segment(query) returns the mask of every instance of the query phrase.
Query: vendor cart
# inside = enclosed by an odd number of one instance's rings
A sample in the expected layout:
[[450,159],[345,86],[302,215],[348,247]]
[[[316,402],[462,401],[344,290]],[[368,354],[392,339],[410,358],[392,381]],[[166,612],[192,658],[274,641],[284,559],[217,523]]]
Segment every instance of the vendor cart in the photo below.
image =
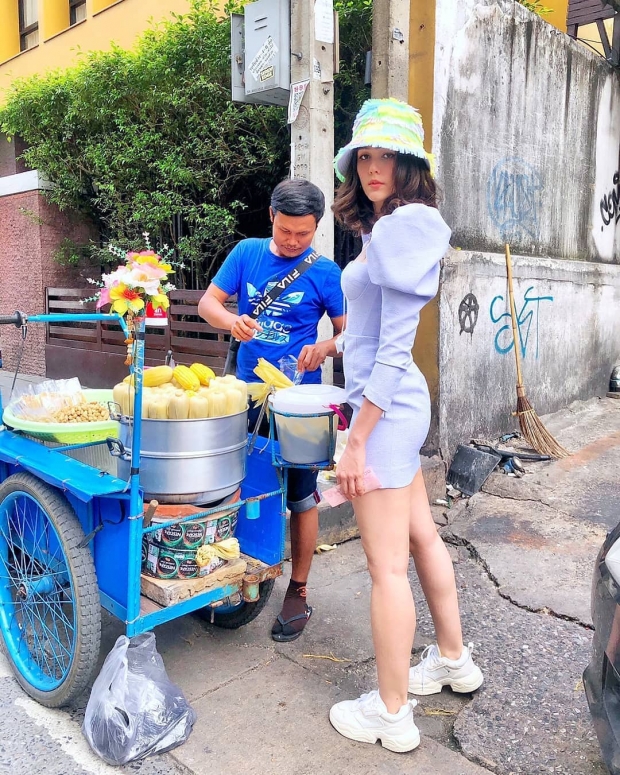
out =
[[[123,479],[68,456],[76,447],[88,447],[88,443],[51,448],[3,425],[0,430],[0,644],[22,688],[41,704],[51,707],[67,705],[84,691],[96,666],[100,649],[101,605],[124,623],[127,636],[132,637],[192,611],[221,627],[237,628],[252,620],[262,610],[272,590],[275,578],[283,572],[287,464],[280,459],[276,441],[263,439],[249,452],[240,497],[234,505],[238,516],[236,531],[242,554],[234,574],[229,566],[221,576],[216,572],[200,592],[189,592],[160,604],[144,594],[144,579],[141,575],[143,539],[155,530],[218,513],[221,505],[155,525],[149,523],[149,510],[140,481],[142,382],[144,362],[144,320],[135,321],[132,370],[136,389],[130,455],[117,440],[108,440],[109,452],[127,459],[128,479]],[[115,314],[27,315],[19,313],[0,317],[0,324],[12,324],[21,329],[25,341],[29,324],[71,321],[104,321],[117,323],[129,336],[124,318]]]

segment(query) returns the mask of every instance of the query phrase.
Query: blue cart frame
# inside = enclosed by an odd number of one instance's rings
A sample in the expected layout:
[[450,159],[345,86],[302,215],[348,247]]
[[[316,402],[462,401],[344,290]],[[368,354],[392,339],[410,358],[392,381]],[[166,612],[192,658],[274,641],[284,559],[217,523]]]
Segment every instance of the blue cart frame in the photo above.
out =
[[[135,321],[133,371],[135,392],[130,481],[125,481],[63,454],[68,450],[92,445],[88,444],[49,448],[3,426],[0,434],[0,642],[22,687],[39,702],[53,707],[70,703],[83,691],[94,665],[76,677],[74,669],[81,638],[79,627],[71,628],[63,610],[79,596],[81,580],[66,561],[63,566],[63,532],[46,520],[46,502],[28,490],[28,474],[44,487],[43,495],[52,491],[61,494],[79,520],[81,538],[76,547],[89,552],[94,564],[94,578],[101,606],[122,621],[130,638],[180,616],[203,609],[229,612],[239,607],[241,583],[229,584],[200,592],[172,605],[161,607],[141,595],[142,539],[156,530],[221,512],[221,505],[187,517],[153,525],[144,525],[144,503],[140,480],[140,453],[145,331],[144,319]],[[256,582],[280,576],[284,557],[287,473],[290,464],[281,459],[271,420],[270,439],[253,448],[248,456],[246,476],[242,484],[236,533],[242,552],[261,569]],[[120,315],[103,313],[83,314],[25,315],[18,313],[12,316],[0,316],[0,323],[20,326],[25,339],[28,324],[95,321],[116,322],[129,337],[126,321]],[[64,628],[68,645],[62,646],[50,637],[49,611]],[[330,468],[333,460],[333,441],[329,459],[310,468]],[[22,610],[21,621],[15,614]]]

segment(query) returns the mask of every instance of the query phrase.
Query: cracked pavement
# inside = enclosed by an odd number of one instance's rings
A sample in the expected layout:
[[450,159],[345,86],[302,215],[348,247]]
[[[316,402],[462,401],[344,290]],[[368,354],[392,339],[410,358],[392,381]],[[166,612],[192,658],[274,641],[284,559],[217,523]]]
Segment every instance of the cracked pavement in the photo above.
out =
[[[315,612],[302,638],[290,644],[274,644],[268,633],[278,611],[288,580],[282,578],[260,618],[238,631],[219,630],[190,615],[156,629],[157,643],[171,678],[181,686],[199,715],[190,740],[172,752],[125,768],[109,768],[87,750],[79,729],[86,700],[71,712],[47,711],[26,699],[0,661],[0,682],[4,691],[0,719],[4,769],[78,775],[121,772],[225,775],[250,768],[261,775],[290,771],[300,775],[339,775],[344,772],[389,775],[497,775],[557,773],[568,775],[605,775],[580,679],[588,659],[592,634],[589,607],[590,584],[595,556],[608,528],[615,526],[618,488],[615,478],[620,457],[620,401],[596,400],[579,404],[544,420],[548,428],[576,454],[566,460],[528,466],[529,473],[521,480],[494,473],[481,493],[449,510],[442,532],[452,555],[458,583],[465,639],[476,644],[475,658],[485,673],[485,684],[473,697],[449,692],[420,699],[414,715],[422,733],[421,747],[410,754],[394,754],[383,749],[346,740],[332,730],[326,717],[332,702],[357,696],[375,686],[375,668],[368,616],[370,583],[360,542],[355,539],[315,558],[308,595]],[[432,622],[412,566],[411,579],[419,615],[413,660],[434,637]],[[105,617],[102,659],[122,631],[119,622]]]

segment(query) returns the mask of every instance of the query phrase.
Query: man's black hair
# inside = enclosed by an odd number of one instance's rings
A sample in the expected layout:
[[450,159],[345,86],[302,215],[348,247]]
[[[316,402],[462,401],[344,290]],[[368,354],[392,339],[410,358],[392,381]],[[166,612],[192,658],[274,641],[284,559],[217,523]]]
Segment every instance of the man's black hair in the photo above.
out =
[[314,215],[317,225],[325,212],[325,199],[321,190],[314,184],[307,180],[300,178],[296,179],[287,179],[279,183],[273,191],[270,202],[274,215],[278,212],[290,216],[299,216]]

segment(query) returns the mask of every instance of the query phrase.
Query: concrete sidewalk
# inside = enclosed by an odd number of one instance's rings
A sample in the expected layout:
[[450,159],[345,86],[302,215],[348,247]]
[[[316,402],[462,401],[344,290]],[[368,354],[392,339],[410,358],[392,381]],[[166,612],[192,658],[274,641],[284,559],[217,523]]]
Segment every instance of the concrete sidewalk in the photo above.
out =
[[[268,635],[286,588],[289,563],[263,613],[252,623],[236,631],[221,630],[192,615],[157,628],[157,644],[171,679],[181,686],[197,711],[198,721],[187,743],[168,754],[125,768],[109,768],[85,749],[79,728],[87,699],[69,714],[44,710],[24,698],[4,666],[0,665],[4,713],[0,726],[6,758],[25,770],[44,757],[46,775],[73,775],[140,772],[144,775],[223,775],[246,770],[265,775],[293,772],[297,775],[383,774],[390,775],[544,775],[605,775],[580,679],[591,648],[589,593],[594,558],[608,528],[616,525],[620,445],[620,401],[592,399],[544,419],[550,430],[575,454],[564,461],[528,465],[529,473],[521,480],[494,473],[480,493],[446,511],[442,535],[449,545],[457,579],[465,640],[476,643],[476,659],[485,673],[485,685],[472,697],[448,692],[420,699],[414,713],[423,741],[415,753],[400,755],[344,739],[331,729],[327,715],[332,702],[357,696],[377,685],[369,621],[370,583],[360,542],[353,539],[315,558],[308,592],[314,613],[301,639],[289,644],[275,644]],[[434,638],[432,621],[412,566],[410,574],[417,610],[418,625],[413,660]],[[122,630],[120,622],[105,616],[100,664]]]

